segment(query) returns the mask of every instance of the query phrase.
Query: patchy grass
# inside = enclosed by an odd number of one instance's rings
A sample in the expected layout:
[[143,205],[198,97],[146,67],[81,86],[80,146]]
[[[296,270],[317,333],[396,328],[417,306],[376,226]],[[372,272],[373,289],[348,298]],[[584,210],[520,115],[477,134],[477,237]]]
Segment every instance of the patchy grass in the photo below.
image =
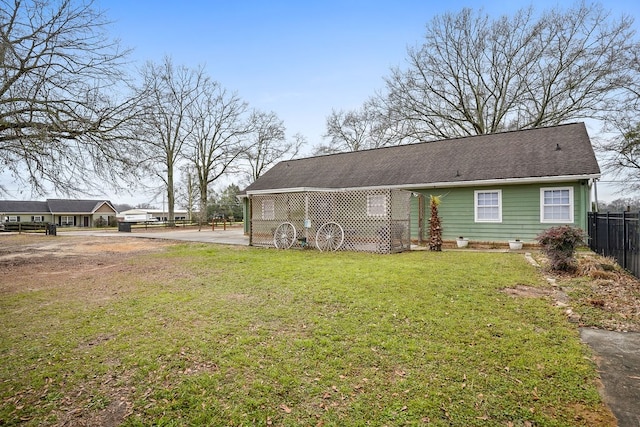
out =
[[338,426],[390,425],[538,426],[616,425],[598,395],[596,370],[575,329],[547,298],[515,298],[500,290],[518,286],[546,287],[543,278],[519,254],[456,252],[416,252],[387,256],[351,253],[320,253],[313,251],[283,251],[203,245],[179,245],[165,252],[130,258],[123,266],[43,287],[2,293],[0,306],[0,425],[100,424],[105,425],[334,425]]
[[580,253],[578,257],[578,271],[576,275],[558,275],[558,284],[569,296],[572,308],[576,314],[578,322],[582,326],[618,331],[629,331],[640,332],[640,280],[623,269],[611,258],[606,258],[589,251]]

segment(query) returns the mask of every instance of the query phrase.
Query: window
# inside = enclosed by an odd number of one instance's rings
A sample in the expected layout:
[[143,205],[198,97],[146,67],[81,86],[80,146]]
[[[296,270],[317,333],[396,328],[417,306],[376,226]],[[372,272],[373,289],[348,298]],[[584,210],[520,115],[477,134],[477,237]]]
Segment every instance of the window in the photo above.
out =
[[32,216],[32,222],[43,222],[43,217],[41,216]]
[[387,205],[386,196],[384,195],[367,195],[367,216],[382,217],[386,216]]
[[475,222],[502,222],[501,190],[490,190],[486,191],[475,191]]
[[541,217],[540,221],[543,223],[573,223],[574,219],[573,196],[573,187],[567,187],[565,188],[541,188],[541,200],[540,204],[541,208]]
[[263,200],[262,203],[262,219],[265,220],[275,220],[275,206],[274,201],[273,199],[269,199],[267,200]]
[[63,225],[70,226],[74,225],[74,217],[72,216],[61,216],[60,224]]
[[8,216],[8,222],[20,222],[20,217],[18,216]]

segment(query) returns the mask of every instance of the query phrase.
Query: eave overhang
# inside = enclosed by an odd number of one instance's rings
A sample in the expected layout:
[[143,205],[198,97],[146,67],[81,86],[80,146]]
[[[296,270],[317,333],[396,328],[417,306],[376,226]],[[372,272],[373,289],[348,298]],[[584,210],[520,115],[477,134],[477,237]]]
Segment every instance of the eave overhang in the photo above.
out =
[[320,192],[330,192],[360,190],[397,189],[411,191],[426,189],[460,187],[478,187],[526,184],[545,183],[555,183],[585,180],[595,180],[600,178],[601,174],[595,174],[574,175],[554,176],[515,178],[481,180],[446,182],[416,183],[412,184],[384,185],[375,186],[357,187],[328,188],[310,187],[295,187],[246,191],[246,197],[279,193]]

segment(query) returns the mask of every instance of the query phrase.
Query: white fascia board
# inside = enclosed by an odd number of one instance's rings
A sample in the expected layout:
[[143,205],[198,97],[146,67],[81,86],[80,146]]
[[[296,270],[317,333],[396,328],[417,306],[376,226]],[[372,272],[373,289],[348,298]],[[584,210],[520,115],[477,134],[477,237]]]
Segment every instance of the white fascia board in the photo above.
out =
[[313,192],[330,192],[343,191],[346,189],[340,188],[327,188],[305,187],[294,187],[290,188],[285,188],[271,189],[248,191],[246,193],[247,196],[259,195],[263,195],[283,193]]
[[359,187],[329,188],[303,187],[298,187],[247,191],[247,196],[283,193],[310,192],[340,192],[356,190],[371,190],[390,189],[413,190],[449,187],[461,187],[492,186],[541,183],[564,182],[599,179],[602,174],[589,174],[587,175],[573,175],[557,176],[514,178],[482,180],[467,181],[420,183],[412,184],[386,185]]
[[582,180],[598,179],[601,174],[591,174],[587,175],[575,175],[557,176],[535,177],[499,179],[451,182],[444,182],[417,184],[390,186],[385,188],[413,190],[424,188],[459,187],[492,186],[545,183],[560,182],[568,182]]

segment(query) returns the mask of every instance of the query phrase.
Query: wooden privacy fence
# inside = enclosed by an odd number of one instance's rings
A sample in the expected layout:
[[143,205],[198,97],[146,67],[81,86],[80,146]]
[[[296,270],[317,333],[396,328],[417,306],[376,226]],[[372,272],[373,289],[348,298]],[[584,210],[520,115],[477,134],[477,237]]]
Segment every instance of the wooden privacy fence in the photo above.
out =
[[629,212],[602,213],[590,212],[588,215],[588,223],[589,245],[593,251],[604,256],[615,258],[619,265],[631,272],[635,277],[640,277],[640,212],[633,213]]

